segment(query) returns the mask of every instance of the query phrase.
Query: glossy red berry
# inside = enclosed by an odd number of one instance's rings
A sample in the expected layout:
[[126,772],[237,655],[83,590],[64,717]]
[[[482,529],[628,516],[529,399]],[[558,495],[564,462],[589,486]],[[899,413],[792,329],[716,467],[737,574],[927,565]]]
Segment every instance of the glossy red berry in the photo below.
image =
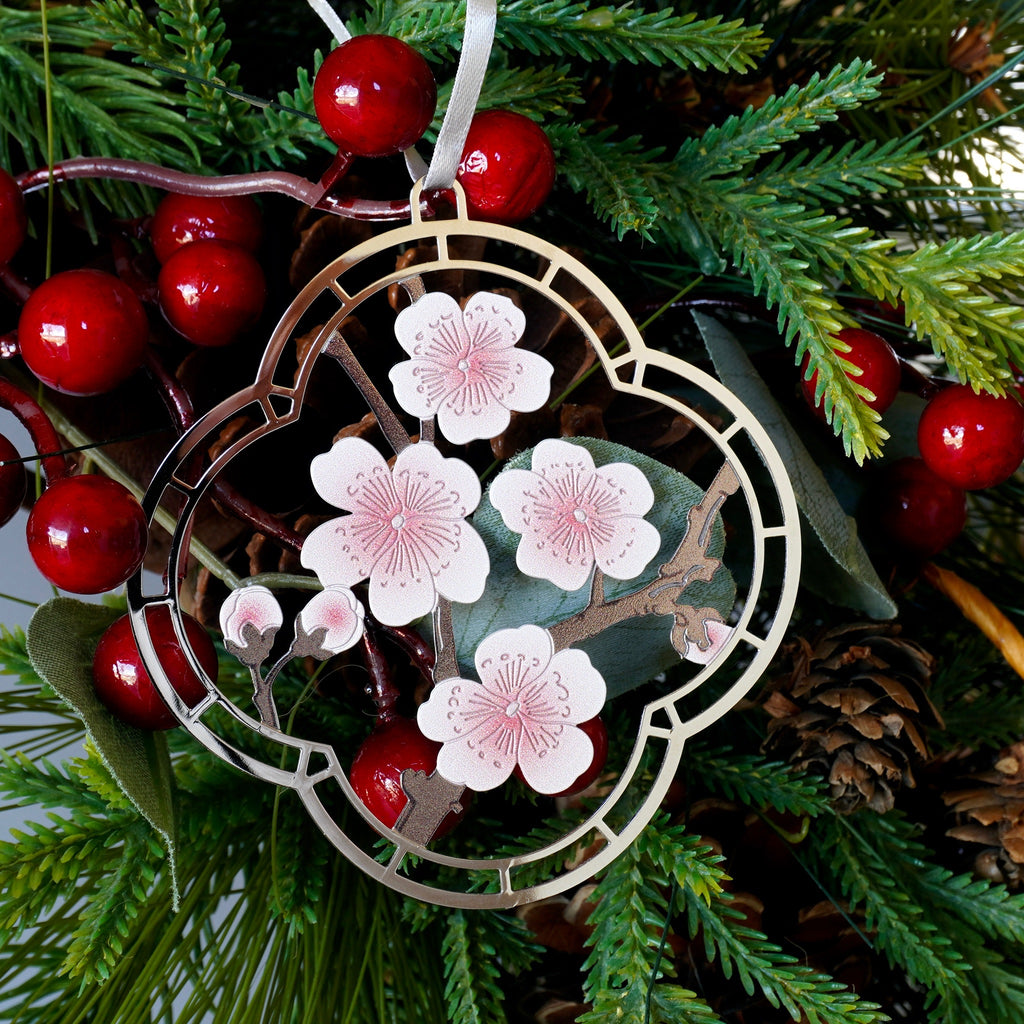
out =
[[125,582],[141,565],[148,542],[148,525],[141,505],[124,486],[106,477],[91,474],[62,478],[49,485],[32,507],[27,524],[28,549],[37,568],[48,581],[63,590],[80,595],[107,592]]
[[[414,720],[400,716],[382,720],[361,745],[353,760],[350,771],[350,782],[358,797],[382,824],[393,827],[408,799],[402,787],[401,776],[405,769],[420,770],[429,775],[434,771],[441,744],[424,737]],[[436,839],[452,830],[463,816],[452,811],[442,821],[435,834]]]
[[954,486],[967,490],[988,488],[1002,482],[1014,473],[1024,459],[1024,406],[1014,397],[974,392],[970,386],[957,384],[943,389],[926,406],[918,424],[918,445],[921,456],[933,472]]
[[141,366],[145,356],[150,328],[142,304],[129,286],[113,275],[94,269],[75,269],[56,274],[38,286],[23,307],[18,323],[18,342],[21,356],[34,375],[54,390],[73,395],[96,395],[109,391],[125,380]]
[[[142,729],[157,731],[174,727],[179,723],[161,696],[145,667],[132,631],[130,616],[125,615],[115,621],[103,634],[97,646],[93,661],[93,679],[96,694],[105,706],[122,721]],[[160,604],[146,609],[146,624],[160,663],[176,692],[188,706],[192,707],[205,697],[207,690],[202,680],[193,670],[174,630],[170,609]],[[183,627],[188,644],[206,675],[216,681],[218,667],[217,650],[204,628],[193,618],[182,615]]]
[[160,270],[158,288],[161,310],[172,327],[194,344],[210,348],[229,344],[257,322],[262,311],[266,295],[265,278],[260,264],[250,252],[232,243],[209,239],[194,242],[175,251]]
[[544,131],[533,121],[524,115],[509,110],[492,110],[476,114],[473,118],[457,173],[457,179],[464,188],[470,215],[478,219],[509,224],[525,219],[543,204],[554,185],[556,169],[553,149]]
[[260,210],[254,200],[248,196],[192,196],[170,193],[159,204],[150,223],[149,232],[155,255],[162,265],[172,254],[183,246],[202,239],[215,239],[233,243],[254,253],[261,239],[262,229]]
[[379,157],[401,152],[419,139],[433,118],[436,102],[436,86],[432,72],[422,56],[398,38],[382,35],[355,36],[341,44],[326,57],[315,78],[313,94],[315,112],[325,133],[345,152],[356,156]]
[[28,224],[23,195],[14,178],[4,170],[0,169],[0,265],[4,265],[11,260],[25,240]]
[[[899,391],[901,376],[901,369],[898,357],[885,339],[873,332],[858,328],[844,328],[836,337],[851,347],[842,357],[862,370],[859,376],[848,373],[849,377],[874,393],[874,399],[865,403],[881,414],[891,406]],[[816,406],[814,398],[818,379],[817,370],[806,380],[809,357],[805,355],[801,368],[802,378],[801,383],[805,399],[821,419],[825,418],[824,395]]]
[[5,435],[0,435],[0,527],[10,520],[21,505],[26,493],[26,476],[23,464],[19,460],[19,452]]
[[885,467],[877,485],[868,492],[868,517],[878,528],[885,543],[901,556],[923,560],[934,556],[946,548],[964,530],[967,514],[965,492],[933,473],[921,458],[905,458]]

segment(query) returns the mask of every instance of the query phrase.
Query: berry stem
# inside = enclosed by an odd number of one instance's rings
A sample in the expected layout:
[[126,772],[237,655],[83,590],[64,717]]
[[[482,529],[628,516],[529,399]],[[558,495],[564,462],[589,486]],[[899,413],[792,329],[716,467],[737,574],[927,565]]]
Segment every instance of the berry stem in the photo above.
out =
[[0,265],[0,287],[16,304],[23,305],[27,301],[33,289],[30,282],[14,271],[9,264]]
[[[408,220],[412,214],[409,200],[385,201],[368,200],[350,196],[338,197],[329,195],[323,185],[286,172],[271,171],[219,176],[189,174],[146,162],[104,157],[77,157],[56,163],[52,168],[39,168],[22,174],[15,179],[24,194],[46,188],[50,183],[89,178],[126,180],[180,194],[199,196],[215,196],[275,193],[287,195],[311,207],[316,207],[349,219],[368,221]],[[421,197],[422,216],[432,216],[434,211],[428,200]]]
[[378,726],[393,719],[397,715],[396,707],[400,694],[394,682],[390,666],[377,641],[378,624],[367,615],[363,635],[360,642],[364,660],[370,679],[366,690],[373,700],[378,713]]
[[408,655],[425,681],[432,682],[434,669],[435,658],[433,649],[418,632],[408,627],[400,627],[377,624],[378,629]]
[[[221,478],[213,482],[212,489],[215,497],[233,513],[257,531],[271,537],[283,547],[296,553],[302,549],[302,537],[283,522],[249,500],[227,481]],[[195,422],[194,408],[188,392],[173,375],[168,372],[157,356],[150,351],[145,367],[156,387],[179,436],[192,427]]]
[[0,376],[0,407],[11,411],[28,431],[39,455],[47,485],[68,475],[68,465],[61,453],[63,446],[50,418],[40,405],[21,389],[5,378]]

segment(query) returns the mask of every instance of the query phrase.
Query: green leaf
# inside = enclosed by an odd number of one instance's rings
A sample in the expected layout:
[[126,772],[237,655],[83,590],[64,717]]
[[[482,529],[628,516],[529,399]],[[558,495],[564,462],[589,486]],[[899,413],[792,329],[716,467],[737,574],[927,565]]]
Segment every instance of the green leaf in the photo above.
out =
[[[582,610],[590,599],[589,586],[574,592],[562,591],[546,580],[527,577],[515,566],[519,535],[510,532],[486,495],[474,517],[473,523],[491,554],[491,570],[484,595],[472,607],[457,606],[453,615],[457,650],[467,671],[472,665],[472,655],[481,641],[496,630],[534,623],[546,628]],[[589,450],[598,466],[614,462],[625,462],[641,468],[653,488],[656,502],[646,519],[661,531],[662,546],[643,574],[633,580],[621,581],[606,578],[605,594],[608,601],[637,590],[654,580],[660,565],[669,559],[681,540],[688,510],[703,498],[703,490],[682,474],[653,459],[611,442],[590,438],[574,438],[574,442]],[[580,645],[606,681],[609,700],[643,683],[680,660],[670,641],[672,621],[668,616],[648,616],[619,623]],[[726,619],[735,604],[736,587],[732,576],[723,564],[709,583],[693,582],[685,589],[683,601],[696,607],[715,607]],[[708,554],[719,559],[724,551],[724,530],[716,519]],[[529,469],[532,458],[532,448],[507,461],[506,469]]]
[[101,758],[131,802],[161,836],[167,849],[177,903],[175,799],[173,771],[164,735],[141,730],[121,722],[108,711],[95,695],[91,675],[91,661],[96,639],[121,613],[114,609],[59,596],[39,607],[33,616],[27,631],[28,655],[36,671],[83,719],[88,734]]
[[[781,410],[735,337],[714,319],[694,312],[694,317],[721,380],[750,410],[769,434],[789,471],[799,508],[813,532],[805,536],[805,562],[817,568],[802,581],[808,588],[835,603],[861,611],[876,618],[893,618],[897,609],[858,538],[855,521],[844,512],[820,469]],[[822,559],[815,554],[827,557],[832,563],[831,571],[822,569]]]

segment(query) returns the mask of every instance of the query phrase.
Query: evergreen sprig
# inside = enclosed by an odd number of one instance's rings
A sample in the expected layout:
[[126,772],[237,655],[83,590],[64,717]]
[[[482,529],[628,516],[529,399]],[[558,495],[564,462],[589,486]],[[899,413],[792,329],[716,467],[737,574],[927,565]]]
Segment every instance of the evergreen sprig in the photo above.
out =
[[[701,69],[713,67],[720,71],[747,71],[768,45],[759,28],[736,21],[725,22],[718,16],[698,20],[695,14],[676,15],[670,8],[646,12],[629,3],[592,9],[588,3],[571,0],[499,0],[496,39],[499,43],[537,55],[612,61],[644,62],[659,66],[666,63]],[[416,46],[447,57],[458,51],[464,29],[465,3],[446,5],[424,5],[412,0],[374,0],[364,21],[368,31],[395,35]]]
[[660,216],[660,208],[642,172],[663,151],[646,148],[638,136],[615,140],[613,127],[588,133],[589,123],[577,125],[565,124],[554,126],[549,134],[560,160],[560,170],[570,187],[584,194],[598,215],[611,223],[620,239],[628,232],[634,231],[646,238],[651,238],[651,229]]
[[[199,167],[199,151],[185,115],[178,110],[178,98],[165,89],[150,70],[113,61],[92,51],[98,40],[79,7],[57,5],[48,11],[48,28],[55,159],[88,154],[147,160],[190,171]],[[6,168],[46,166],[45,73],[38,11],[19,10],[0,5],[0,65],[4,70],[4,88],[0,90],[0,160]],[[110,208],[139,213],[144,208],[138,189],[119,182],[94,182],[91,191]]]
[[769,759],[761,754],[745,754],[726,748],[711,750],[695,746],[688,749],[688,769],[712,790],[754,809],[771,808],[779,812],[815,817],[831,810],[827,788],[822,779],[798,771],[791,765]]
[[447,925],[442,943],[442,954],[445,965],[445,997],[448,1008],[448,1020],[454,1024],[503,1024],[507,1019],[503,1005],[503,994],[498,982],[500,971],[495,960],[495,949],[480,933],[477,915],[468,916],[459,909],[448,915]]

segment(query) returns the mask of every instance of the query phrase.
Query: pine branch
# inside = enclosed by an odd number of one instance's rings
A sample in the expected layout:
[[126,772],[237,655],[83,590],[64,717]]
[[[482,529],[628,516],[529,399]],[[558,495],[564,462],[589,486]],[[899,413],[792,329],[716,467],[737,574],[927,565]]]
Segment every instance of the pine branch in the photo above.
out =
[[816,72],[804,86],[791,86],[784,94],[772,97],[760,108],[748,107],[742,115],[729,117],[721,126],[712,126],[700,136],[683,143],[674,159],[672,174],[687,182],[687,188],[694,193],[707,178],[735,174],[760,156],[773,151],[803,133],[815,130],[823,123],[836,120],[841,111],[853,109],[878,95],[877,85],[881,79],[868,63],[855,59],[846,66],[837,66],[822,78]]
[[815,849],[824,854],[822,867],[832,873],[852,908],[863,908],[869,929],[875,932],[875,943],[892,965],[902,968],[936,1000],[959,1005],[968,998],[966,975],[970,968],[963,957],[921,904],[904,886],[904,879],[893,872],[892,847],[879,849],[862,833],[855,823],[845,818],[826,818]]
[[822,780],[798,771],[791,765],[768,759],[762,754],[739,754],[728,748],[708,751],[698,746],[687,749],[691,769],[705,785],[729,798],[755,809],[771,808],[782,813],[790,813],[814,817],[831,810],[827,791]]
[[560,124],[552,127],[549,134],[559,158],[559,169],[572,189],[585,194],[598,216],[612,223],[620,240],[628,231],[635,231],[647,238],[651,237],[650,230],[659,217],[659,206],[644,178],[643,167],[662,151],[645,149],[639,137],[617,140],[613,139],[615,129],[609,128],[593,134],[586,134],[587,124],[577,125]]
[[[661,956],[661,937],[668,928],[667,878],[655,871],[645,870],[640,846],[635,843],[607,868],[598,882],[591,899],[596,905],[589,915],[587,924],[595,929],[586,941],[592,949],[585,962],[584,998],[593,1008],[579,1019],[579,1024],[600,1024],[613,1019],[624,1024],[644,1024],[649,992],[671,968],[671,961]],[[706,1016],[711,1012],[704,1004],[698,1004]]]
[[862,1000],[831,978],[804,966],[761,933],[740,924],[744,914],[730,905],[732,897],[718,887],[718,891],[709,891],[706,880],[710,872],[718,875],[719,884],[725,875],[715,866],[720,857],[693,843],[681,843],[677,831],[667,829],[654,832],[649,829],[644,839],[650,855],[670,870],[678,885],[692,938],[701,932],[708,959],[720,959],[724,976],[729,979],[734,972],[749,996],[759,990],[773,1007],[782,1007],[795,1019],[804,1019],[816,1024],[870,1024],[886,1020],[876,1004]]
[[[717,16],[698,21],[695,14],[676,15],[669,9],[642,13],[629,3],[592,10],[588,3],[571,0],[501,0],[498,5],[496,42],[537,55],[546,54],[595,60],[645,62],[658,66],[667,63],[703,70],[711,66],[720,71],[745,71],[768,46],[758,26],[745,26],[741,21],[725,22]],[[423,5],[413,0],[375,0],[365,22],[368,31],[390,33],[437,55],[451,58],[461,43],[466,5]]]
[[[539,121],[568,115],[569,108],[582,102],[580,78],[571,74],[568,65],[542,65],[520,68],[498,68],[488,69],[476,109],[512,108]],[[438,110],[435,119],[435,128],[439,127],[441,119],[449,104],[453,80],[448,80],[438,86]]]
[[156,875],[156,860],[162,860],[163,852],[161,847],[137,832],[126,835],[120,860],[115,869],[93,886],[60,972],[81,980],[82,985],[105,982],[123,953],[126,940],[143,904],[148,900]]
[[448,1021],[452,1024],[503,1024],[507,1020],[503,1007],[503,995],[498,982],[500,971],[496,965],[494,947],[481,940],[475,917],[469,918],[459,909],[450,913],[441,948],[445,966],[445,997],[448,1008]]
[[[181,169],[196,170],[200,160],[192,132],[185,117],[175,109],[177,98],[163,89],[155,76],[149,71],[86,52],[98,42],[80,8],[57,5],[48,14],[54,122],[55,159],[87,153],[150,160]],[[45,165],[44,71],[39,13],[0,7],[0,65],[6,69],[4,87],[0,92],[0,162],[9,167]],[[109,208],[126,208],[139,212],[144,208],[138,191],[122,183],[94,182],[90,190]],[[13,156],[12,141],[22,149],[18,159]]]
[[921,178],[926,158],[919,150],[919,144],[914,139],[893,139],[879,145],[874,141],[862,143],[852,139],[836,149],[828,145],[815,150],[804,150],[790,157],[780,152],[771,162],[752,177],[749,187],[756,192],[770,192],[782,199],[804,203],[844,203],[853,198],[900,188],[908,181]]

